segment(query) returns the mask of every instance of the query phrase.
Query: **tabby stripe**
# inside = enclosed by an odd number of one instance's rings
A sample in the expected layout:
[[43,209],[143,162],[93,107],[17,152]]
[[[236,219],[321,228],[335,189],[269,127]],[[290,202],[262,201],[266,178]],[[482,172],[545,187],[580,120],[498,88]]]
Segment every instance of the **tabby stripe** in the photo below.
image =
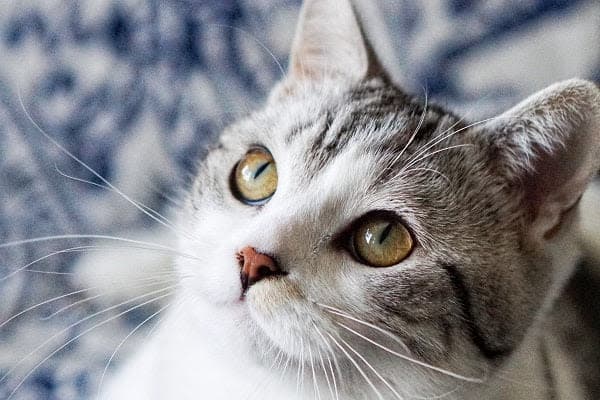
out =
[[455,296],[461,306],[463,315],[472,341],[483,355],[489,359],[496,359],[507,355],[511,351],[508,349],[501,349],[495,348],[487,342],[473,314],[471,296],[470,292],[460,271],[454,265],[441,265],[446,272],[454,289]]
[[315,140],[311,146],[310,151],[310,155],[315,155],[323,145],[323,141],[328,130],[330,129],[334,119],[334,115],[330,112],[327,112],[326,117],[325,123],[321,132],[316,136]]
[[290,129],[290,130],[289,134],[285,137],[285,142],[287,145],[291,144],[293,140],[303,132],[312,128],[315,124],[319,122],[320,118],[322,118],[322,116],[320,117],[310,121],[299,124]]

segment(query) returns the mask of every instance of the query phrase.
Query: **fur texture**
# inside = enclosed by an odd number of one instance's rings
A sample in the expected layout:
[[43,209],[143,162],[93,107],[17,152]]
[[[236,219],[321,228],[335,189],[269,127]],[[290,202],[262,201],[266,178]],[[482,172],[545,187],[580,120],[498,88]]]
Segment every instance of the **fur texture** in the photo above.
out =
[[[410,96],[392,83],[365,38],[351,5],[347,0],[308,1],[304,5],[287,76],[273,91],[264,108],[225,130],[201,166],[180,218],[180,249],[198,258],[177,260],[182,283],[175,304],[147,346],[114,378],[104,398],[116,399],[259,398],[265,399],[324,398],[363,399],[445,397],[449,399],[587,399],[573,360],[563,347],[551,323],[556,301],[573,272],[579,254],[576,237],[579,198],[600,166],[600,91],[593,83],[573,79],[547,88],[493,120],[469,123],[442,108]],[[344,233],[356,219],[376,209],[396,214],[409,228],[418,244],[409,257],[397,265],[378,269],[359,264],[344,247]],[[269,202],[259,208],[243,204],[231,194],[230,172],[247,151],[257,144],[269,149],[277,164],[278,188]],[[274,256],[287,275],[255,283],[241,301],[240,269],[234,254],[247,245]]]

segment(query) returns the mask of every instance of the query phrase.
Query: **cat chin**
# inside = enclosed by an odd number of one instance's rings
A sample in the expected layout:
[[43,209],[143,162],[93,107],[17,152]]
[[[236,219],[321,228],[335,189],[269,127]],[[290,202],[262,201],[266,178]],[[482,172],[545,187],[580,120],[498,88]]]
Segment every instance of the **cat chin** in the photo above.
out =
[[318,353],[328,351],[316,327],[321,331],[325,328],[331,330],[330,322],[322,316],[317,307],[303,297],[298,288],[285,278],[275,278],[262,281],[252,286],[244,296],[240,296],[240,288],[228,297],[216,298],[188,284],[182,292],[187,310],[191,310],[192,315],[199,329],[209,330],[220,338],[231,337],[228,341],[235,339],[237,350],[247,353],[250,357],[263,363],[270,363],[278,352],[294,359],[307,359],[310,352]]

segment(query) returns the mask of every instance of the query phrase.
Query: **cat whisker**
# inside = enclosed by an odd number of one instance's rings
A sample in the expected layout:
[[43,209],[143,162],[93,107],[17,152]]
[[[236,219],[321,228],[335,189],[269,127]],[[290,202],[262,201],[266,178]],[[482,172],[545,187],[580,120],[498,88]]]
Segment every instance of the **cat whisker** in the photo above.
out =
[[415,159],[419,157],[424,154],[432,148],[443,141],[448,139],[455,135],[475,126],[491,121],[499,117],[493,117],[477,121],[460,128],[454,131],[453,129],[458,125],[464,121],[465,117],[462,117],[445,130],[421,146],[415,153],[406,163],[409,164]]
[[40,270],[34,269],[25,269],[24,272],[31,273],[43,274],[48,275],[62,275],[60,276],[69,275],[74,275],[74,273],[67,272],[47,271]]
[[[425,368],[433,370],[458,379],[470,382],[478,383],[482,383],[484,379],[464,376],[429,364],[402,353],[392,350],[370,338],[367,337],[344,324],[336,321],[335,323],[341,327],[365,340],[386,351],[410,362],[412,362]],[[399,337],[378,326],[361,320],[351,316],[339,309],[320,303],[314,303],[331,313],[348,319],[375,330],[383,334],[402,346],[403,350],[410,354],[410,350]]]
[[[441,142],[448,139],[453,136],[463,131],[466,127],[461,128],[455,131],[452,130],[464,120],[464,116],[455,122],[449,127],[439,134],[435,136],[416,150],[414,154],[407,160],[407,164],[411,162],[413,159],[417,158],[428,151],[430,149],[434,147]],[[478,123],[482,123],[480,120]]]
[[60,169],[56,163],[55,162],[54,167],[54,168],[59,175],[68,179],[78,182],[87,184],[110,191],[112,191],[112,189],[108,186],[101,184],[88,180],[70,175],[64,172]]
[[313,392],[317,399],[321,400],[321,397],[318,385],[314,364],[313,356],[311,346],[309,341],[308,345],[309,359],[312,374],[313,388]]
[[323,372],[326,381],[330,394],[330,398],[335,400],[335,396],[333,390],[330,379],[329,380],[329,375],[325,366],[325,363],[323,357],[322,351],[319,349],[317,349],[321,368]]
[[303,395],[304,391],[304,383],[305,369],[304,350],[304,346],[303,339],[304,338],[300,337],[300,357],[299,366],[300,388],[300,395]]
[[481,383],[485,381],[481,378],[477,378],[465,376],[424,362],[408,356],[404,354],[399,353],[371,339],[347,326],[342,323],[335,322],[337,325],[361,338],[362,339],[372,344],[389,353],[412,363],[423,367],[427,369],[441,373],[447,376],[455,378],[464,381],[475,383]]
[[[169,202],[173,206],[180,208],[182,208],[184,203],[183,202],[181,198],[175,197],[175,194],[173,193],[170,194],[156,187],[152,187],[152,192],[159,196],[161,198]],[[179,186],[183,186],[183,182],[182,184]]]
[[0,244],[0,248],[4,248],[48,241],[52,241],[76,239],[90,239],[115,241],[146,246],[153,248],[167,250],[172,252],[176,255],[201,261],[198,257],[188,254],[179,251],[175,248],[155,243],[132,239],[108,235],[90,234],[65,234],[61,235],[55,235],[38,237],[13,241]]
[[0,282],[8,279],[22,271],[26,270],[31,266],[51,257],[62,254],[81,252],[87,252],[111,249],[137,249],[148,250],[170,254],[175,253],[172,250],[145,246],[132,245],[128,246],[110,246],[88,245],[83,245],[60,250],[52,252],[14,270],[0,278]]
[[117,346],[109,358],[105,366],[100,379],[98,386],[97,395],[97,399],[99,400],[100,398],[102,386],[107,372],[112,361],[117,353],[127,340],[139,330],[143,326],[148,322],[161,313],[166,309],[170,307],[171,303],[168,303],[155,312],[145,319],[129,332]]
[[[42,365],[53,356],[73,342],[91,331],[116,319],[119,318],[128,313],[143,306],[167,297],[171,295],[171,293],[167,293],[167,294],[159,296],[132,307],[124,311],[85,330],[69,340],[57,349],[53,351],[47,356],[33,367],[19,382],[9,395],[7,400],[10,400],[27,379]],[[6,377],[5,374],[0,381]]]
[[[77,306],[94,300],[103,297],[110,295],[110,293],[101,293],[96,295],[87,297],[67,305],[61,308],[49,315],[39,319],[42,321],[47,321],[64,312],[72,308]],[[133,289],[136,288],[150,287],[155,286],[164,285],[168,282],[164,281],[157,281],[138,285],[130,285],[129,287]]]
[[4,276],[0,278],[0,283],[14,276],[20,272],[25,270],[29,267],[51,257],[62,254],[87,251],[94,248],[94,246],[79,246],[52,252],[44,256],[40,257],[33,261],[25,265],[14,270]]
[[242,33],[246,35],[250,38],[256,43],[264,50],[265,50],[275,63],[277,66],[281,74],[280,78],[282,78],[286,75],[285,71],[283,67],[272,51],[261,41],[253,35],[247,31],[238,27],[225,24],[210,24],[207,26],[216,26],[228,28]]
[[87,292],[96,289],[95,287],[90,287],[92,288],[87,288],[78,290],[65,294],[51,298],[31,306],[13,315],[1,323],[0,324],[0,329],[2,328],[13,320],[28,312],[38,308],[42,306],[64,298],[78,294]]
[[351,345],[341,338],[339,338],[340,342],[341,342],[361,360],[382,382],[398,399],[402,400],[402,397],[386,379],[378,372],[376,370],[359,352],[354,349]]
[[332,378],[332,382],[334,387],[335,395],[335,399],[338,400],[339,400],[339,393],[338,389],[335,375],[331,360],[329,356],[327,356],[328,365],[331,372]]
[[[335,374],[331,360],[330,354],[334,354],[328,342],[313,322],[313,327],[317,333],[319,338],[321,339],[327,349],[327,359],[329,367],[329,370],[331,374],[332,382],[333,386],[332,399],[339,400],[339,394]],[[322,365],[325,375],[330,391],[332,390],[331,384],[328,378],[328,373],[327,373],[324,365]],[[321,358],[321,363],[324,364],[321,351],[318,352]],[[337,360],[336,363],[337,366]]]
[[359,373],[365,380],[374,392],[379,400],[383,400],[383,397],[379,391],[368,376],[360,366],[341,344],[329,333],[326,330],[325,333],[331,340],[342,352],[344,354],[357,370]]
[[[126,304],[160,293],[173,289],[179,285],[171,285],[171,286],[137,296],[131,299],[127,300],[93,313],[71,324],[49,338],[29,353],[5,373],[0,379],[0,383],[2,382],[10,375],[21,365],[41,349],[55,339],[61,336],[73,328],[97,316],[118,308]],[[165,297],[172,293],[168,293]]]
[[426,117],[428,104],[428,97],[427,92],[428,91],[424,90],[425,94],[423,111],[422,112],[418,123],[416,127],[408,141],[397,156],[394,157],[388,165],[388,169],[392,167],[403,155],[407,149],[412,143],[418,134]]
[[183,236],[191,240],[195,240],[195,238],[183,235],[172,226],[162,221],[147,211],[136,202],[110,182],[86,163],[80,159],[71,152],[50,135],[43,130],[35,120],[31,116],[26,108],[22,97],[20,88],[18,88],[17,93],[20,106],[25,115],[28,120],[35,128],[39,132],[59,150],[91,173],[125,200],[131,204],[140,211],[161,225],[175,233],[178,237]]
[[[453,136],[470,128],[489,122],[500,119],[507,119],[508,117],[500,115],[501,116],[497,116],[488,118],[477,121],[460,128],[456,131],[452,131],[452,129],[462,122],[466,118],[464,117],[461,118],[444,131],[436,136],[426,143],[419,149],[415,153],[407,162],[407,165],[403,168],[407,168],[411,165],[412,161],[426,153],[427,151],[435,146],[441,142],[448,139]],[[511,119],[518,118],[516,117],[511,117]]]
[[295,392],[298,396],[300,393],[300,389],[299,391],[300,385],[300,362],[298,359],[298,367],[296,373],[296,385]]
[[407,174],[414,171],[420,171],[431,172],[436,174],[443,178],[445,180],[450,184],[451,182],[449,178],[445,175],[439,171],[431,168],[412,168],[403,172]]
[[400,345],[406,353],[410,354],[411,352],[407,345],[396,335],[378,326],[368,322],[359,319],[350,315],[339,309],[332,306],[327,305],[320,303],[314,303],[333,314],[351,320],[365,326],[373,329],[381,333],[394,341]]
[[279,350],[277,353],[274,361],[269,368],[271,370],[279,367],[281,362],[282,362],[283,356],[283,351],[284,350],[280,349]]
[[[342,371],[339,365],[335,352],[329,342],[317,327],[313,321],[313,327],[327,348],[328,354],[327,358],[331,369],[333,382],[337,394],[337,385],[336,378],[334,373],[334,369],[332,368],[330,354],[333,359],[333,363],[335,367],[335,371],[337,372],[340,379],[340,384],[342,380],[341,371]],[[337,395],[336,398],[337,400]]]
[[[116,193],[111,187],[93,182],[92,181],[76,177],[65,173],[55,164],[55,170],[62,176],[68,179],[78,182],[87,184],[101,188],[111,192]],[[167,224],[174,228],[175,226],[173,222],[163,215],[150,207],[145,205],[139,201],[133,200],[135,202],[141,207],[161,220]]]
[[289,353],[286,357],[286,360],[283,366],[282,370],[279,375],[279,380],[282,381],[285,379],[286,373],[292,359],[292,357]]
[[[15,319],[27,313],[47,304],[69,297],[95,290],[100,288],[98,287],[88,287],[82,289],[76,290],[68,293],[53,297],[28,307],[20,311],[8,318],[0,324],[0,329],[1,329]],[[137,281],[146,281],[155,280],[155,277],[146,277]],[[47,317],[41,318],[41,320],[45,320],[50,319],[52,315]],[[163,284],[168,282],[162,281],[158,282],[155,282],[155,284]],[[172,275],[171,274],[163,274],[166,276]],[[134,287],[139,287],[139,285],[135,285]],[[55,312],[56,315],[59,312]]]
[[[457,134],[475,126],[495,120],[503,116],[496,116],[471,123],[454,131],[453,130],[457,125],[464,121],[465,117],[462,117],[441,133],[437,135],[426,143],[421,146],[415,153],[407,162],[403,169],[406,169],[413,165],[420,160],[419,158],[432,148],[443,141],[448,139]],[[396,177],[400,175],[401,174],[397,174]]]
[[449,146],[441,149],[436,150],[430,153],[428,153],[421,157],[412,161],[411,161],[396,174],[396,178],[400,176],[409,168],[415,164],[436,154],[446,151],[458,148],[467,147],[473,147],[476,145],[467,143],[468,144],[461,144]]

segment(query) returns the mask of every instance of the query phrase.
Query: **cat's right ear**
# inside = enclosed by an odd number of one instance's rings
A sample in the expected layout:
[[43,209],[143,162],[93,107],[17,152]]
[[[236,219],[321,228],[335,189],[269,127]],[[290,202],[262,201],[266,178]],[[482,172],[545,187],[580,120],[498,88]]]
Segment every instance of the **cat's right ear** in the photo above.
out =
[[319,80],[329,77],[343,77],[352,80],[358,80],[377,75],[383,75],[383,69],[377,58],[364,33],[354,8],[350,0],[305,0],[301,10],[292,47],[287,75],[283,83],[290,88],[296,83],[307,80]]
[[533,95],[486,125],[488,130],[495,133],[491,136],[493,143],[491,154],[500,170],[513,184],[522,187],[523,206],[529,211],[528,236],[540,244],[557,233],[570,210],[574,208],[589,183],[600,167],[600,89],[592,82],[573,79],[555,84]]

